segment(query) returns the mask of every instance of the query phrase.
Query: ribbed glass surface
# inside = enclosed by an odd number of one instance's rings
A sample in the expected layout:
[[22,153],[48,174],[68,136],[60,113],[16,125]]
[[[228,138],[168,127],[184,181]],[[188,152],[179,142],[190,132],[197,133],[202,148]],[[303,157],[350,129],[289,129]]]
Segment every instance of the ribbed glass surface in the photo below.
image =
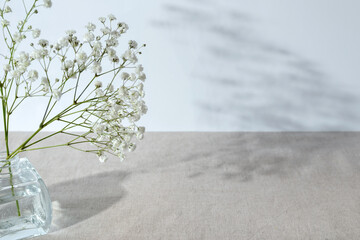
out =
[[0,240],[24,239],[45,234],[48,232],[51,223],[52,213],[51,202],[48,191],[43,181],[28,159],[24,158],[15,157],[8,162],[6,161],[4,156],[0,152],[0,236]]

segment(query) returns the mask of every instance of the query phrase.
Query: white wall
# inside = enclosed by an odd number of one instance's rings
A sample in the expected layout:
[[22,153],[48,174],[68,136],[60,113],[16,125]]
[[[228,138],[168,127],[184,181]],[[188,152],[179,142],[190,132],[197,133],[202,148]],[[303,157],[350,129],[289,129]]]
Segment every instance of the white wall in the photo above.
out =
[[[142,0],[53,0],[53,8],[43,10],[33,21],[34,25],[42,29],[43,36],[55,40],[61,37],[68,28],[81,30],[88,21],[95,21],[99,17],[112,13],[130,25],[128,37],[148,44],[141,61],[145,67],[148,78],[146,82],[146,99],[150,111],[141,122],[151,131],[270,131],[287,130],[296,131],[329,130],[360,130],[360,95],[359,91],[360,67],[360,19],[359,15],[360,1],[354,0],[268,0],[264,1],[226,0],[183,0],[179,1],[165,0],[148,1]],[[27,130],[34,129],[38,123],[33,123],[29,117],[42,112],[41,107],[34,105],[29,105],[12,120],[12,130]]]

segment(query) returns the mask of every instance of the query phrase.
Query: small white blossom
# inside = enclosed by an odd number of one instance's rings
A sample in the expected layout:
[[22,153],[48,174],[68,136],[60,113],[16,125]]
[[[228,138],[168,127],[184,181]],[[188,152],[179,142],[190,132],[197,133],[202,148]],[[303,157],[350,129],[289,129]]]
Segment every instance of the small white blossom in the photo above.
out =
[[10,64],[4,64],[3,67],[4,71],[7,72],[11,71],[11,68]]
[[137,133],[137,137],[140,141],[141,140],[144,138],[144,134],[140,133]]
[[98,88],[95,90],[95,93],[98,98],[99,97],[103,97],[105,94],[102,89]]
[[44,5],[46,8],[50,8],[52,5],[52,1],[50,0],[44,0]]
[[106,19],[105,17],[99,17],[99,21],[102,23],[105,23]]
[[19,32],[15,32],[13,35],[13,39],[16,43],[20,43],[24,38],[24,35],[20,34]]
[[103,28],[101,28],[100,31],[105,35],[107,35],[111,33],[111,29],[107,27]]
[[130,50],[128,50],[124,53],[122,57],[126,60],[130,61],[131,63],[135,64],[138,60],[135,53],[129,49]]
[[41,80],[41,85],[43,85],[43,90],[46,94],[47,93],[49,92],[50,84],[49,86],[49,81],[46,77],[42,77]]
[[19,79],[21,76],[22,72],[17,69],[13,71],[12,72],[12,78],[17,79]]
[[134,40],[130,40],[129,43],[128,42],[130,48],[137,48],[138,45],[136,41]]
[[12,9],[8,6],[6,6],[4,10],[4,13],[8,13],[12,12]]
[[33,31],[32,29],[32,34],[33,38],[38,38],[39,37],[41,33],[40,29],[34,29]]
[[88,59],[87,54],[83,51],[80,52],[76,54],[76,59],[79,65],[85,64],[85,63]]
[[144,134],[145,130],[145,127],[141,126],[142,127],[138,127],[138,132],[142,134]]
[[49,41],[44,39],[40,39],[38,43],[40,46],[44,48],[48,46],[49,45]]
[[143,91],[144,86],[143,83],[141,83],[137,85],[137,89],[140,91]]
[[118,40],[114,38],[109,38],[111,39],[106,40],[106,46],[109,47],[114,47],[118,46]]
[[10,22],[8,20],[2,19],[1,23],[3,27],[5,27],[9,26]]
[[121,78],[124,80],[126,80],[130,77],[129,73],[125,72],[122,72],[121,74]]
[[101,88],[102,86],[102,82],[100,81],[96,81],[94,84],[96,88]]
[[94,31],[96,29],[96,25],[92,23],[88,23],[86,26],[86,28],[90,31]]
[[74,67],[74,62],[71,60],[66,60],[64,63],[63,70],[67,71],[68,70]]
[[123,22],[119,22],[118,24],[118,28],[120,33],[126,33],[126,32],[128,29],[129,28],[127,24]]
[[145,81],[146,77],[145,73],[141,72],[138,77],[139,80],[144,81]]
[[58,40],[58,44],[62,47],[67,47],[69,45],[69,41],[68,37],[64,37]]
[[65,32],[68,36],[72,36],[75,35],[76,31],[74,30],[68,30]]
[[33,82],[34,81],[38,79],[38,72],[36,70],[32,70],[28,72],[28,77],[29,81]]
[[135,143],[130,143],[128,147],[128,151],[131,152],[133,152],[136,148],[136,147]]
[[94,62],[92,66],[92,71],[96,74],[98,74],[102,72],[102,67],[100,63],[98,62]]
[[91,32],[87,32],[84,36],[84,41],[86,42],[90,42],[94,41],[95,37],[93,33]]
[[101,154],[99,157],[99,161],[102,163],[106,162],[108,159],[108,158],[105,154]]
[[113,92],[114,90],[114,86],[111,84],[109,84],[107,88],[109,92]]
[[116,20],[116,18],[113,14],[109,14],[108,17],[110,21]]
[[136,74],[140,74],[144,69],[142,65],[140,64],[136,66],[135,71]]
[[59,101],[61,98],[62,94],[61,90],[57,89],[53,89],[52,92],[53,97],[57,100],[55,101]]

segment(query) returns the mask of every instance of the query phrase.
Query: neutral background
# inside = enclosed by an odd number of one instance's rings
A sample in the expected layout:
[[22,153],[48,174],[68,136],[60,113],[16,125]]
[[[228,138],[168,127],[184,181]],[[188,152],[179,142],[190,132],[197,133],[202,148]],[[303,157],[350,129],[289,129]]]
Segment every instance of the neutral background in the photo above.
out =
[[[360,108],[359,78],[360,74],[360,21],[359,16],[360,2],[356,0],[275,0],[269,1],[221,0],[158,0],[154,1],[136,0],[129,1],[121,0],[53,0],[53,8],[43,9],[40,14],[33,19],[34,26],[42,29],[43,36],[55,41],[64,35],[65,30],[72,28],[83,34],[85,24],[91,21],[96,22],[98,17],[113,13],[121,20],[127,22],[131,26],[126,38],[132,38],[148,45],[140,61],[144,65],[148,78],[146,84],[146,100],[150,110],[141,123],[151,131],[280,131],[284,130],[299,131],[359,130]],[[12,120],[12,130],[25,131],[33,129],[39,124],[28,120],[29,114],[41,114],[42,110],[37,104],[25,107],[22,113]],[[20,4],[22,1],[13,1],[12,4]]]

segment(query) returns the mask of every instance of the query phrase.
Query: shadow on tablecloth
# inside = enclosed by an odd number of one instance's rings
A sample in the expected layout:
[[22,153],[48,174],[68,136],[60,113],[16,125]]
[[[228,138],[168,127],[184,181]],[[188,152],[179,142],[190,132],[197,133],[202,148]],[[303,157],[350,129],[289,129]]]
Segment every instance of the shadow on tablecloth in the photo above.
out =
[[121,184],[125,178],[130,174],[122,171],[112,171],[89,176],[82,178],[68,181],[49,186],[49,190],[53,204],[53,219],[51,228],[51,232],[55,232],[61,229],[64,229],[96,215],[112,206],[122,199],[126,194],[125,190],[121,188]]

